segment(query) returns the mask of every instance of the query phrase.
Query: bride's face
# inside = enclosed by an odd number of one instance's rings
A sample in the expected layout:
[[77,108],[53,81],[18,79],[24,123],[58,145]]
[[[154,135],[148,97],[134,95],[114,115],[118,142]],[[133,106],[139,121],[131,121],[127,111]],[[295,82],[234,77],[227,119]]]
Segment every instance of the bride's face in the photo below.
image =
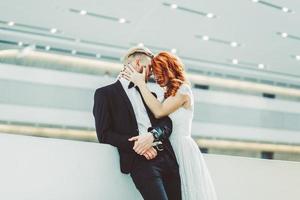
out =
[[156,83],[160,85],[160,87],[166,87],[167,83],[169,82],[169,78],[166,76],[161,75],[163,74],[153,73],[154,74],[154,78],[156,82]]

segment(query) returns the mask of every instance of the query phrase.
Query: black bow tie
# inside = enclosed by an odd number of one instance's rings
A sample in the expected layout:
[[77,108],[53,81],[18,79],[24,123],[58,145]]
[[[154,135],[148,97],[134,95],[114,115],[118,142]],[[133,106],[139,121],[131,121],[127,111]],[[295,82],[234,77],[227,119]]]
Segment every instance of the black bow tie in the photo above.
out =
[[[128,89],[132,89],[130,88],[134,87],[134,83],[132,82],[130,82],[128,86]],[[136,86],[135,87],[136,89]]]
[[141,96],[140,89],[137,87],[139,86],[134,86],[134,83],[132,82],[130,82],[128,86],[128,89],[130,89],[134,87],[140,94]]

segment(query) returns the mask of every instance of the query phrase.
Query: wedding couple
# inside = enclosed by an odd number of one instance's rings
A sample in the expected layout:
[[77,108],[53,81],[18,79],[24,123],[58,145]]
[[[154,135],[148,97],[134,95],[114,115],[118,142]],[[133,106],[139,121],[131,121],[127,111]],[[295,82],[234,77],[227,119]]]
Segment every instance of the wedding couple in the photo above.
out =
[[[217,196],[208,170],[202,155],[197,145],[191,136],[191,129],[194,110],[194,100],[191,87],[186,77],[183,65],[178,57],[168,52],[161,52],[155,56],[149,49],[143,47],[129,49],[123,60],[124,68],[120,73],[115,83],[99,88],[95,91],[93,112],[95,120],[96,131],[99,142],[109,144],[117,147],[120,155],[120,162],[121,172],[130,175],[135,185],[145,200],[217,200]],[[146,84],[152,74],[158,85],[164,89],[164,99],[161,103],[156,97],[156,94],[151,92]]]

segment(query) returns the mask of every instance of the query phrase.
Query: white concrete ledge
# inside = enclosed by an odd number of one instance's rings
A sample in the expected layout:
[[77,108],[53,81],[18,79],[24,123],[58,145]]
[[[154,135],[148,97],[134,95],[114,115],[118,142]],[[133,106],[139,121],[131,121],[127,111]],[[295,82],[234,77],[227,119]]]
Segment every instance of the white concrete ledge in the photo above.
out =
[[[141,198],[129,176],[120,173],[119,166],[118,155],[116,149],[108,145],[85,142],[17,135],[13,135],[2,133],[0,136],[0,155],[1,159],[0,170],[0,199],[15,200],[72,200],[113,200],[128,199],[132,200]],[[280,200],[284,199],[291,200],[298,200],[300,197],[300,163],[296,162],[266,160],[250,158],[205,154],[205,159],[210,170],[220,200]]]

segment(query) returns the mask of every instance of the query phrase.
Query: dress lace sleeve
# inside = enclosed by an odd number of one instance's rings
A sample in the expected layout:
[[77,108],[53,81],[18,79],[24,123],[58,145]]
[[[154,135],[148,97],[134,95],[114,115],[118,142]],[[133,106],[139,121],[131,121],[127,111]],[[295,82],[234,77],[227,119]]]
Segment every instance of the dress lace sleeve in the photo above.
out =
[[191,106],[193,106],[194,102],[192,91],[190,86],[189,85],[184,83],[185,84],[182,84],[178,90],[179,93],[183,94],[188,95],[191,101]]

